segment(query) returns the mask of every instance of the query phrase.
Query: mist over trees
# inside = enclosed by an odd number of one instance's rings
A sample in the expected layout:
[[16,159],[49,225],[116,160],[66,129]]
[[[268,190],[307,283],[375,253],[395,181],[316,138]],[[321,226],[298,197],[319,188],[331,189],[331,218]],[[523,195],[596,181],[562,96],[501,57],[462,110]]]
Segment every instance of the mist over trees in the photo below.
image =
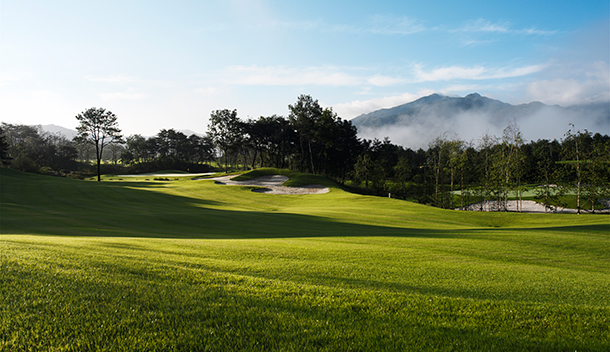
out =
[[[569,130],[561,141],[549,140],[525,141],[517,123],[513,120],[505,127],[501,136],[483,134],[478,140],[468,141],[442,134],[430,142],[427,149],[413,150],[392,144],[389,138],[368,140],[358,138],[356,129],[349,121],[343,120],[330,109],[324,109],[308,95],[301,95],[295,104],[289,105],[289,115],[287,119],[281,116],[262,117],[257,120],[241,121],[236,110],[213,111],[209,127],[211,137],[221,153],[226,168],[278,167],[325,175],[347,186],[365,193],[409,199],[447,209],[462,208],[477,202],[480,210],[507,210],[509,198],[521,201],[525,192],[534,188],[536,194],[535,199],[552,211],[563,204],[563,196],[570,192],[577,193],[577,210],[581,210],[580,194],[595,209],[603,199],[610,198],[608,183],[610,179],[610,136]],[[521,210],[522,206],[519,201],[516,209]]]
[[[532,188],[535,192],[534,199],[552,211],[559,206],[566,206],[563,196],[571,192],[577,193],[576,210],[582,210],[581,193],[593,210],[603,204],[599,201],[610,199],[609,183],[610,177],[610,136],[598,134],[594,135],[587,131],[568,131],[561,141],[539,140],[525,143],[516,124],[511,124],[505,128],[502,137],[484,134],[476,143],[466,142],[457,138],[447,138],[443,135],[431,142],[427,151],[425,151],[426,159],[414,164],[421,176],[415,184],[422,187],[425,191],[417,195],[417,201],[444,208],[462,208],[477,201],[478,210],[507,210],[507,203],[509,196],[521,201],[524,192]],[[522,206],[517,201],[517,210]],[[455,195],[455,190],[459,190],[459,195]],[[458,204],[453,203],[458,197]]]
[[369,138],[389,136],[394,143],[412,148],[426,148],[429,142],[445,131],[455,133],[465,140],[475,140],[485,133],[491,133],[502,137],[504,127],[514,121],[521,127],[523,137],[530,140],[558,138],[564,134],[570,122],[582,129],[597,131],[605,131],[610,121],[610,111],[607,103],[595,103],[563,107],[555,105],[551,106],[538,102],[514,105],[473,93],[463,97],[453,97],[433,94],[405,104],[360,115],[350,121],[358,128],[360,137]]
[[[526,141],[518,125],[514,120],[507,125],[500,136],[485,133],[475,140],[462,140],[457,135],[441,134],[428,143],[427,148],[412,149],[393,144],[390,139],[360,139],[351,121],[343,120],[329,108],[323,108],[310,95],[300,95],[294,104],[290,104],[288,117],[274,115],[242,120],[235,109],[216,110],[211,113],[206,136],[188,135],[173,129],[162,129],[156,136],[146,137],[138,134],[127,136],[121,144],[110,144],[103,150],[101,168],[108,173],[139,173],[163,170],[180,170],[192,172],[207,172],[218,168],[225,171],[272,167],[324,175],[356,192],[411,200],[447,209],[506,210],[509,199],[522,200],[526,194],[552,211],[566,204],[566,194],[575,194],[577,211],[585,208],[594,210],[604,206],[602,201],[610,198],[610,136],[570,127],[561,139]],[[80,143],[82,139],[69,140],[60,135],[42,132],[39,127],[6,124],[2,123],[2,164],[25,171],[64,175],[71,171],[91,172],[90,160],[95,160],[97,153],[91,143]]]

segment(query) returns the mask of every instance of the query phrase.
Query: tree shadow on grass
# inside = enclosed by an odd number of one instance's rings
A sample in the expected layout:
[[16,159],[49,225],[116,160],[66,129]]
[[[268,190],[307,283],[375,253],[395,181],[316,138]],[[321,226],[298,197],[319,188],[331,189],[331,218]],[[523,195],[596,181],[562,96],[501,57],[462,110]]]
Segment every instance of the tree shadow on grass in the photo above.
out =
[[[7,234],[27,234],[61,236],[146,237],[155,238],[214,239],[260,239],[265,238],[389,236],[398,237],[461,238],[465,236],[486,236],[490,234],[500,234],[506,231],[541,231],[541,228],[509,229],[492,228],[454,229],[425,229],[356,224],[317,216],[274,212],[223,210],[212,208],[227,204],[221,200],[205,199],[155,192],[156,188],[165,187],[166,182],[148,182],[134,181],[97,183],[44,177],[3,177],[1,232]],[[610,229],[610,225],[580,225],[557,228],[549,226],[548,231],[599,233]]]
[[99,183],[40,177],[21,177],[3,179],[1,232],[7,234],[31,234],[35,235],[176,238],[192,239],[196,238],[221,239],[315,237],[334,236],[454,236],[448,231],[422,230],[353,224],[315,216],[273,212],[222,210],[212,207],[226,205],[222,200],[205,199],[155,192],[155,188],[164,186],[164,182],[107,182]]

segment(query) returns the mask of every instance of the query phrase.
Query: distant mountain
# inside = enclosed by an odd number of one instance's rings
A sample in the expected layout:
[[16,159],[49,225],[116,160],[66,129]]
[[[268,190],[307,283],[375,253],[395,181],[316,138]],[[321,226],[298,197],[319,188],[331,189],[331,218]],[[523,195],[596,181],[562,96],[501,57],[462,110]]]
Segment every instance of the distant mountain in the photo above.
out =
[[78,134],[75,130],[74,130],[51,124],[47,125],[41,125],[42,130],[46,132],[53,133],[59,133],[65,136],[66,138],[71,139]]
[[[59,133],[65,136],[66,138],[71,139],[77,135],[77,131],[73,130],[63,127],[51,124],[47,125],[42,125],[40,126],[43,131],[51,133]],[[195,135],[202,136],[204,135],[188,129],[182,129],[176,131],[181,132],[188,136],[195,134]]]
[[421,98],[406,104],[361,115],[351,120],[358,129],[360,137],[371,139],[376,138],[381,139],[388,136],[394,143],[413,148],[426,147],[428,143],[444,132],[451,138],[453,134],[465,140],[476,140],[486,133],[501,136],[503,130],[510,122],[515,121],[526,139],[533,140],[544,138],[549,139],[560,139],[569,128],[568,123],[574,123],[577,129],[610,134],[610,104],[604,103],[566,107],[549,106],[539,102],[517,105],[513,105],[472,93],[464,97],[452,97],[435,94]]
[[201,137],[202,136],[204,136],[204,134],[201,134],[192,130],[188,129],[181,129],[176,131],[181,132],[186,135],[189,136],[194,134]]

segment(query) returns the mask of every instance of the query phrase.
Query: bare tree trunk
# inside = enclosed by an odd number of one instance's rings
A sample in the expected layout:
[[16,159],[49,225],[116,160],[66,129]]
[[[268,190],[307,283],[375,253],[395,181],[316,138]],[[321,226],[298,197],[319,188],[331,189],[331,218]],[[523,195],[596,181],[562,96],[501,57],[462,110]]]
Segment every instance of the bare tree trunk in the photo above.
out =
[[305,155],[304,150],[302,137],[301,139],[300,137],[301,155],[300,160],[299,164],[300,164],[299,166],[301,170],[299,171],[303,172],[304,170],[304,166],[305,162],[304,159]]
[[312,173],[315,174],[314,164],[313,160],[313,156],[311,148],[311,142],[309,139],[308,143],[310,156],[311,166]]
[[96,145],[96,149],[97,167],[97,181],[100,182],[101,180],[101,165],[102,151],[97,142]]
[[577,176],[578,180],[577,185],[577,213],[580,214],[581,212],[581,201],[580,203],[581,195],[581,169],[579,159],[578,139],[576,139],[576,149],[577,169]]
[[224,151],[225,163],[225,173],[228,173],[228,151],[226,150]]
[[454,171],[452,166],[451,171],[451,188],[450,203],[451,209],[454,209],[454,192]]
[[464,180],[463,169],[462,167],[461,173],[461,177],[460,186],[461,190],[460,195],[460,209],[463,210],[464,210]]
[[438,158],[435,173],[435,200],[437,207],[439,203],[439,189],[440,175],[442,152],[439,146]]

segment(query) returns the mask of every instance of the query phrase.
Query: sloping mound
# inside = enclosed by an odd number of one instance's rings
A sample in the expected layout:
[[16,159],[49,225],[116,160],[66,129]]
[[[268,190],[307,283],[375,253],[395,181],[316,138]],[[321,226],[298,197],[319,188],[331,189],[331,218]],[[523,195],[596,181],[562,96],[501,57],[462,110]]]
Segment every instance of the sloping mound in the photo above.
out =
[[214,180],[219,184],[224,185],[248,186],[263,187],[262,189],[256,189],[252,192],[275,194],[289,195],[312,194],[321,194],[329,192],[329,188],[318,184],[301,186],[299,187],[287,187],[282,184],[289,179],[287,176],[279,175],[273,175],[256,177],[245,181],[230,180],[236,176],[232,175],[229,176],[224,176],[209,179]]

